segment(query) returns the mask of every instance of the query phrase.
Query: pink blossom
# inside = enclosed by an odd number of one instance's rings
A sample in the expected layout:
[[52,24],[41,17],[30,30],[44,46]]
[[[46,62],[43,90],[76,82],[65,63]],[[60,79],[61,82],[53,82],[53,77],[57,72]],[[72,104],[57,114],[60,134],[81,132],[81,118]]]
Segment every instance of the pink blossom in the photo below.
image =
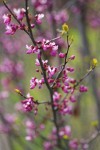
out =
[[72,78],[69,78],[69,82],[73,84],[77,83],[76,82],[76,80]]
[[37,84],[39,89],[40,88],[41,88],[44,83],[44,78],[43,78],[39,80],[37,78],[33,77],[30,81],[30,89],[34,89],[36,86]]
[[82,92],[87,92],[88,90],[88,88],[86,86],[82,85],[79,87],[79,91]]
[[66,108],[66,106],[60,110],[60,113],[64,115],[68,114],[71,115],[72,113],[72,106],[70,105],[69,104]]
[[56,56],[57,55],[58,45],[52,45],[51,49],[50,47],[51,51],[50,49],[50,55],[52,56]]
[[57,68],[56,67],[52,67],[48,66],[47,71],[50,78],[57,72]]
[[41,19],[44,18],[44,14],[39,14],[35,15],[36,22],[39,24],[41,24],[42,20],[41,22]]
[[42,80],[37,80],[37,84],[39,89],[43,86],[41,85],[44,84],[45,80],[44,82],[44,78],[40,79]]
[[26,10],[23,8],[19,9],[21,8],[18,9],[14,8],[13,10],[16,15],[18,20],[22,20],[24,18]]
[[35,65],[38,66],[40,66],[40,63],[38,59],[36,59]]
[[74,95],[71,95],[70,98],[71,103],[72,102],[76,102],[76,99]]
[[54,92],[53,96],[53,100],[56,101],[60,100],[61,96],[61,94],[57,92]]
[[59,57],[62,58],[64,58],[66,54],[64,53],[59,53]]
[[6,25],[6,32],[5,33],[9,35],[11,35],[15,34],[15,33],[18,28],[18,26],[14,24],[8,24],[10,25]]
[[35,26],[35,24],[31,24],[31,28],[34,28]]
[[31,46],[26,45],[27,52],[25,53],[29,54],[33,53],[34,46],[30,45]]
[[30,81],[30,89],[34,89],[36,87],[37,83],[37,78],[33,77]]
[[69,86],[63,86],[62,89],[65,93],[69,93],[71,90],[71,86],[67,85]]
[[70,72],[74,72],[74,68],[68,67],[67,66],[67,70]]
[[49,50],[50,52],[51,57],[52,56],[56,56],[57,55],[58,45],[55,44],[55,42],[51,42],[48,40],[43,39],[42,43],[42,47],[44,51],[45,51]]
[[25,53],[29,54],[36,53],[34,54],[39,54],[40,53],[40,49],[36,46],[29,45],[31,46],[26,45],[27,52]]
[[11,20],[11,15],[7,14],[8,15],[4,14],[2,18],[3,18],[5,24],[10,24]]
[[29,97],[31,98],[28,98],[24,100],[21,101],[23,102],[21,102],[24,110],[28,112],[32,111],[32,110],[34,106],[34,102],[33,99],[34,101],[33,97]]
[[63,79],[63,82],[65,86],[69,86],[69,78],[65,78],[67,79]]
[[73,55],[69,58],[72,60],[76,59],[75,58],[75,55]]
[[[44,68],[47,66],[48,60],[42,60],[42,62],[44,66]],[[36,59],[35,65],[38,66],[40,66],[40,63],[38,59]]]

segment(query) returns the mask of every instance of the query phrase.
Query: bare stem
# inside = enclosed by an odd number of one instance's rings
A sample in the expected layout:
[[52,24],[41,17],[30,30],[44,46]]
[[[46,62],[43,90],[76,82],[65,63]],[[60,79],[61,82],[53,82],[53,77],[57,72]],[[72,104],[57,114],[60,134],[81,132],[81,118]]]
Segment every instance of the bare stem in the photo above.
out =
[[53,41],[57,40],[61,38],[61,36],[59,36],[57,37],[52,39],[47,42],[46,44],[48,44]]
[[[82,139],[80,142],[80,146],[84,144],[88,144],[89,146],[99,135],[100,137],[100,130],[95,131],[88,139]],[[80,149],[80,148],[79,147],[79,149]]]
[[74,85],[74,89],[86,78],[90,75],[90,74],[95,68],[90,69],[79,81],[76,81],[78,82]]
[[30,36],[32,41],[35,46],[36,44],[36,43],[34,39],[31,27],[29,16],[28,13],[29,15],[28,10],[28,0],[25,0],[25,5],[26,13],[26,17],[29,33],[30,31]]
[[97,131],[94,133],[92,135],[87,141],[88,145],[89,144],[95,140],[100,134],[100,130],[98,131]]

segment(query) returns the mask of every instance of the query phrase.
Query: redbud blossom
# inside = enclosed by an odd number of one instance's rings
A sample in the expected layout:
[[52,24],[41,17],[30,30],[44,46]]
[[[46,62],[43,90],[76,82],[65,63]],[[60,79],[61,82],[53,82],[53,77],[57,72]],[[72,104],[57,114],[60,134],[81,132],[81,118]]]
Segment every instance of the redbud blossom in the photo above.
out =
[[72,60],[76,59],[75,58],[75,55],[73,55],[69,58]]
[[36,87],[37,83],[37,78],[33,77],[30,81],[30,89],[34,89]]
[[24,18],[26,10],[23,8],[19,9],[21,8],[18,9],[14,8],[13,10],[15,14],[16,15],[18,20],[22,20]]
[[42,47],[44,51],[48,51],[46,50],[50,51],[50,55],[52,56],[56,56],[57,55],[58,45],[55,44],[55,42],[49,42],[49,40],[47,40],[43,39],[42,43]]
[[34,101],[33,97],[30,97],[26,99],[21,101],[22,105],[24,110],[28,112],[32,111],[32,110],[34,106],[34,102],[33,99]]
[[26,45],[27,52],[25,53],[29,54],[33,53],[34,46],[30,45],[31,46]]
[[64,58],[66,54],[64,53],[59,53],[59,57],[62,58]]
[[61,94],[57,92],[54,92],[53,96],[53,100],[56,101],[60,100],[61,96]]
[[41,19],[44,18],[44,14],[38,14],[36,15],[35,16],[36,21],[39,25],[40,24],[42,23]]
[[74,70],[74,68],[68,67],[67,66],[67,70],[70,72],[73,72]]
[[63,86],[62,89],[64,92],[65,93],[69,93],[71,90],[71,86]]
[[57,68],[56,67],[52,67],[48,66],[47,71],[50,78],[57,72]]
[[30,81],[30,89],[34,89],[36,86],[37,84],[38,86],[39,90],[40,89],[44,83],[44,78],[43,78],[39,80],[37,78],[33,77]]
[[82,85],[79,87],[79,91],[82,92],[87,92],[88,90],[88,88],[86,86]]
[[27,52],[25,53],[29,54],[36,53],[34,54],[39,54],[40,53],[40,49],[36,46],[29,45],[31,46],[26,45]]
[[10,24],[6,26],[6,32],[5,33],[9,35],[13,35],[16,31],[18,28],[18,26],[14,24]]
[[70,101],[72,102],[76,102],[76,99],[74,95],[73,95],[71,96],[70,97]]
[[3,18],[4,22],[7,26],[8,23],[9,25],[11,21],[11,15],[7,14],[8,15],[4,14],[2,18]]

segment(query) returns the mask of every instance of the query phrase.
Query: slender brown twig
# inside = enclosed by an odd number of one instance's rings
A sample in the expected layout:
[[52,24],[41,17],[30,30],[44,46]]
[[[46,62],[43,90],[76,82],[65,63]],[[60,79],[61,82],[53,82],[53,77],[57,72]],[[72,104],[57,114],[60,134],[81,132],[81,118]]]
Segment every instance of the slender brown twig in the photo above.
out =
[[94,68],[90,69],[79,81],[78,80],[74,86],[74,89],[87,77],[91,74],[90,73],[96,68]]
[[28,27],[28,31],[29,29],[31,39],[34,45],[36,45],[36,43],[34,39],[31,27],[29,16],[28,13],[29,15],[28,10],[28,0],[25,0],[25,4],[26,14],[26,19]]

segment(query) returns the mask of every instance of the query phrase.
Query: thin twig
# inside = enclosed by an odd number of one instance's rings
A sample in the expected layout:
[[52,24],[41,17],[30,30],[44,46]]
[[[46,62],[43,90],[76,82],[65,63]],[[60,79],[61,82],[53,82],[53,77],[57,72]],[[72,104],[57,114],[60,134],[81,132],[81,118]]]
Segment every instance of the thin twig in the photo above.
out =
[[89,147],[91,143],[99,136],[100,136],[100,130],[95,131],[88,139],[82,139],[80,142],[80,144],[78,150],[80,150],[80,146],[81,148],[83,144],[87,144]]
[[97,131],[94,133],[92,135],[87,141],[88,144],[92,143],[100,134],[100,130],[98,131]]
[[31,39],[34,45],[36,45],[36,43],[34,39],[31,27],[30,22],[29,16],[28,13],[28,0],[25,0],[25,4],[26,14],[26,19],[28,27],[28,29],[30,33]]
[[61,38],[61,36],[59,36],[50,40],[46,43],[44,44],[48,44],[53,41],[57,40]]
[[77,82],[74,86],[74,90],[86,77],[90,75],[90,73],[95,69],[93,68],[89,70],[82,78],[78,81]]

